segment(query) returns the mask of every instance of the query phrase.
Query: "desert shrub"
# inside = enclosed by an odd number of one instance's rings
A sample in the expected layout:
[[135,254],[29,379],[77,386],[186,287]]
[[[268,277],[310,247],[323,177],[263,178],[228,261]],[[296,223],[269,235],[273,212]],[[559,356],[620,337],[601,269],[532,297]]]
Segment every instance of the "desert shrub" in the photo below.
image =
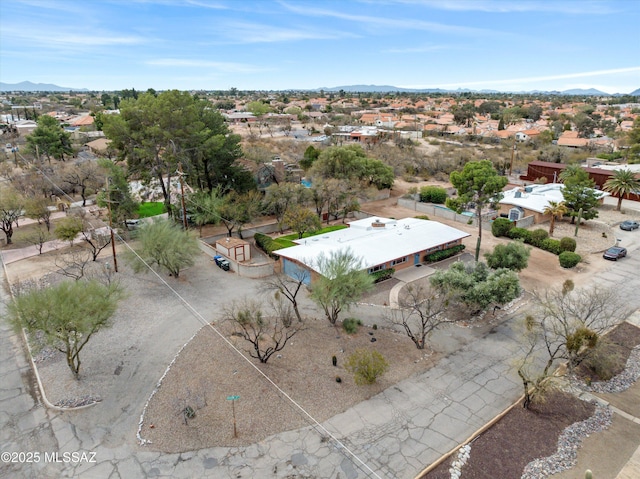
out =
[[533,246],[540,247],[540,246],[544,240],[546,240],[549,236],[547,231],[543,229],[536,229],[532,231],[531,230],[529,243],[533,245]]
[[505,268],[516,271],[520,271],[527,267],[531,248],[527,246],[520,240],[511,241],[507,244],[500,244],[495,246],[493,251],[485,254],[488,266],[493,269]]
[[548,238],[544,240],[543,240],[540,246],[540,248],[550,252],[554,254],[559,255],[562,251],[560,245],[560,241],[555,239]]
[[392,277],[395,272],[395,268],[390,268],[388,269],[380,270],[370,274],[373,279],[374,283],[377,283],[383,281]]
[[425,255],[424,260],[426,262],[436,262],[441,261],[455,255],[456,254],[465,249],[465,245],[457,245],[450,248],[444,250],[438,251]]
[[441,187],[435,186],[425,186],[420,189],[420,202],[428,202],[436,204],[444,204],[447,198],[447,193],[445,189]]
[[531,232],[524,228],[517,227],[513,227],[507,232],[507,236],[512,239],[522,239],[526,243],[530,243],[531,237]]
[[342,325],[343,329],[349,334],[353,334],[357,332],[358,328],[362,324],[361,320],[354,318],[347,318],[343,321]]
[[509,231],[516,225],[512,221],[507,218],[497,218],[492,222],[491,227],[492,232],[493,236],[498,237],[507,236]]
[[581,256],[579,254],[569,251],[564,251],[559,254],[559,259],[560,265],[564,268],[572,268],[576,266],[581,260]]
[[426,215],[416,215],[418,216],[414,216],[414,218],[418,219],[429,220],[429,217]]
[[561,251],[566,252],[575,252],[577,244],[576,245],[576,240],[570,237],[564,237],[560,239],[560,245]]
[[596,346],[586,356],[580,366],[588,371],[592,376],[588,379],[604,381],[609,380],[614,376],[624,369],[626,362],[626,358],[622,355],[616,352],[616,347],[605,339],[597,342]]
[[356,384],[361,385],[371,384],[375,383],[377,379],[388,370],[389,364],[382,355],[377,351],[365,349],[357,349],[354,353],[350,355],[344,367],[353,374]]

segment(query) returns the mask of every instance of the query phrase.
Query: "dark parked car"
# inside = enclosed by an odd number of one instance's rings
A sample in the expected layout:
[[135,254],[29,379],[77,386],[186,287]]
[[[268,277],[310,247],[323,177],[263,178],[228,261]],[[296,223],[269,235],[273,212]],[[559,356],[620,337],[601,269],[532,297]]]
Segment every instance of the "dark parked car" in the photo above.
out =
[[631,231],[639,228],[640,227],[640,223],[637,221],[628,220],[621,223],[620,226],[621,229],[627,231]]
[[626,256],[628,251],[624,248],[615,246],[607,249],[603,254],[603,258],[615,261]]

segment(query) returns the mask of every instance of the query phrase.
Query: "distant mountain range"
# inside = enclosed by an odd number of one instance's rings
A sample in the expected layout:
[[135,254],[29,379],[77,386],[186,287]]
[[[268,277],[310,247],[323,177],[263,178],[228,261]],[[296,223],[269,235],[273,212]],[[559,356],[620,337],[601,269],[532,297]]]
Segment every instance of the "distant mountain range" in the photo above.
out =
[[[610,94],[593,88],[589,89],[573,89],[562,91],[542,91],[538,90],[514,92],[507,92],[496,90],[485,89],[481,90],[461,89],[461,88],[453,90],[436,88],[414,89],[402,88],[389,85],[368,85],[360,84],[358,85],[349,85],[333,87],[324,87],[309,91],[316,91],[323,90],[326,92],[336,92],[343,91],[351,93],[359,92],[368,93],[385,93],[396,92],[419,93],[449,93],[456,94],[466,92],[476,93],[495,94],[505,93],[526,94],[574,95],[579,96],[621,96],[627,94],[621,93]],[[43,92],[91,91],[86,88],[61,87],[57,85],[41,83],[33,83],[29,81],[23,81],[23,82],[12,84],[0,82],[0,91]],[[640,87],[627,95],[640,96]]]
[[23,82],[12,84],[0,82],[0,91],[10,91],[33,92],[57,92],[80,91],[89,91],[88,89],[84,88],[61,87],[53,84],[37,83],[33,83],[29,81],[23,81]]
[[[319,88],[318,90],[323,90],[327,92],[336,92],[343,91],[352,93],[357,92],[371,93],[376,92],[384,93],[395,92],[420,93],[460,93],[465,92],[494,94],[505,93],[528,94],[576,95],[579,96],[622,96],[626,93],[620,93],[610,94],[593,88],[589,89],[573,89],[562,91],[541,91],[537,90],[531,91],[509,92],[485,89],[481,90],[462,89],[450,90],[437,88],[415,89],[401,88],[388,85],[347,85],[345,86]],[[640,88],[628,94],[638,96],[640,96]]]

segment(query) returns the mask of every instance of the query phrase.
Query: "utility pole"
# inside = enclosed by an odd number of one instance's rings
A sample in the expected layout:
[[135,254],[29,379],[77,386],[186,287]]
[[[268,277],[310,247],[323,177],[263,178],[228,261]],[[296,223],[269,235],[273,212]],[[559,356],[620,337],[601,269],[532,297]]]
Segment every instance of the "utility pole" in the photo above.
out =
[[178,164],[178,174],[180,182],[181,190],[181,203],[182,207],[183,227],[186,232],[188,227],[187,222],[187,217],[185,201],[184,187],[183,178],[183,174],[182,165],[180,161]]
[[111,202],[110,193],[109,178],[107,175],[106,179],[107,197],[107,203],[109,218],[109,225],[111,242],[112,248],[112,252],[114,264],[114,270],[117,274],[118,271],[116,254],[114,232],[113,233],[112,220]]
[[516,150],[516,141],[514,138],[514,142],[511,154],[511,157],[509,171],[509,176],[513,175],[512,174],[513,165],[515,152]]

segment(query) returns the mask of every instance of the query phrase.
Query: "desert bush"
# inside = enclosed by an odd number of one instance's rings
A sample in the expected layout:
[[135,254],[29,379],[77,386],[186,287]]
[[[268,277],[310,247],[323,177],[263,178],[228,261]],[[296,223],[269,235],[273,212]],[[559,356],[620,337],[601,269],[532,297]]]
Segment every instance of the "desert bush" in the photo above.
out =
[[520,271],[527,267],[531,248],[527,246],[520,240],[515,240],[505,244],[499,244],[495,246],[493,251],[485,254],[488,266],[493,269],[505,268],[516,271]]
[[357,331],[359,326],[363,325],[362,324],[361,320],[354,318],[347,318],[343,321],[342,325],[343,329],[349,334],[355,334]]
[[524,228],[516,227],[512,227],[507,233],[507,237],[514,239],[522,239],[526,243],[530,243],[531,237],[531,232]]
[[492,223],[491,228],[493,236],[498,237],[507,236],[508,232],[516,225],[512,221],[507,218],[496,218]]
[[414,216],[414,218],[418,219],[429,220],[429,217],[426,215],[416,215],[418,216]]
[[561,251],[566,252],[575,252],[577,244],[576,245],[576,240],[570,237],[564,237],[560,239],[560,245]]
[[388,370],[389,365],[380,352],[364,349],[357,349],[354,353],[350,355],[344,367],[353,374],[356,384],[361,385],[371,384],[375,383],[377,379]]
[[594,380],[607,381],[620,372],[625,366],[625,360],[623,355],[617,354],[614,346],[605,339],[598,342],[593,350],[592,349],[581,364],[581,367],[585,368],[591,375],[590,379]]
[[536,229],[532,231],[531,231],[529,243],[534,246],[539,247],[540,247],[541,243],[549,237],[548,232],[544,229]]
[[447,198],[447,193],[445,189],[441,187],[435,186],[425,186],[420,189],[420,202],[428,202],[438,204],[444,204]]
[[564,251],[559,254],[559,259],[560,265],[564,268],[572,268],[576,266],[581,260],[581,256],[571,251]]

